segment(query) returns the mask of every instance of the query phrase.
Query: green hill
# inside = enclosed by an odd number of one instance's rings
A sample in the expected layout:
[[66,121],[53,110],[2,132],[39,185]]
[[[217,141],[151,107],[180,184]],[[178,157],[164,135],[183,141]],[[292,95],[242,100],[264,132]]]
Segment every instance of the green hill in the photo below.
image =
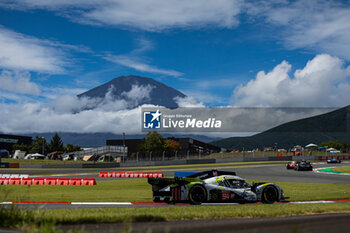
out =
[[211,143],[214,145],[229,149],[237,149],[242,150],[243,148],[247,150],[258,148],[263,149],[264,147],[273,146],[277,143],[278,147],[287,149],[291,148],[295,145],[300,145],[304,146],[310,143],[314,143],[318,144],[325,141],[337,140],[341,142],[343,141],[349,144],[350,142],[350,124],[348,124],[350,117],[350,106],[348,106],[331,112],[286,123],[270,129],[261,133],[247,137],[232,137],[220,140],[214,141]]

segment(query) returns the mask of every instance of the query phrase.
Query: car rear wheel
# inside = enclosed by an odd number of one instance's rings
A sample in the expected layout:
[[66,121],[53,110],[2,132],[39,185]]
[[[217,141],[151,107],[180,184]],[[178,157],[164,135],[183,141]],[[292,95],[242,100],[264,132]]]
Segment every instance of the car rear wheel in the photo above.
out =
[[266,204],[271,204],[277,201],[278,201],[278,192],[276,188],[272,186],[267,186],[263,191],[262,195],[262,199],[261,201]]
[[206,201],[207,197],[207,193],[205,189],[202,185],[196,185],[192,187],[189,192],[189,200],[191,204],[194,204],[199,205],[204,202]]

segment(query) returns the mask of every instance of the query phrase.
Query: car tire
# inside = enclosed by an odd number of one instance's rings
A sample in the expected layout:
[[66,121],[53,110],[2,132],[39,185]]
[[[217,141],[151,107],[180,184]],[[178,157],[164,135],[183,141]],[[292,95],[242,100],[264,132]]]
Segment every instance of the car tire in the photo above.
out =
[[271,204],[280,200],[279,199],[278,191],[275,187],[271,186],[266,186],[268,187],[265,187],[262,193],[262,197],[261,199],[262,203],[267,204]]
[[189,191],[189,199],[190,203],[195,205],[199,205],[207,200],[207,193],[205,187],[201,185],[194,185]]

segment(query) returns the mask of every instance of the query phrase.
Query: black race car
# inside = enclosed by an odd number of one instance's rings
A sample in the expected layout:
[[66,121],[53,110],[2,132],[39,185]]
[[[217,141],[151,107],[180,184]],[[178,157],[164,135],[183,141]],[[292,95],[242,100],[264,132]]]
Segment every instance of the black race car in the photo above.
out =
[[295,167],[294,165],[294,170],[297,171],[312,171],[313,169],[313,168],[310,162],[304,160],[296,162]]
[[193,204],[199,204],[207,202],[212,202],[216,203],[221,202],[234,202],[238,203],[261,202],[269,204],[285,200],[284,194],[282,188],[275,184],[271,183],[256,183],[250,184],[243,179],[237,176],[235,172],[231,172],[212,170],[192,174],[183,177],[165,178],[148,178],[148,183],[152,185],[153,197],[154,202],[176,203],[185,202]]

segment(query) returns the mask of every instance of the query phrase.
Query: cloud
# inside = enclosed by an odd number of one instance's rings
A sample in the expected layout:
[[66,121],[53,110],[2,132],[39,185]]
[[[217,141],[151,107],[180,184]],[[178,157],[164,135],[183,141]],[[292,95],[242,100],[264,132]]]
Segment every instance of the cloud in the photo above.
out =
[[350,40],[350,9],[349,5],[344,2],[338,1],[317,0],[305,1],[300,0],[296,1],[263,1],[248,2],[245,6],[247,12],[255,21],[262,20],[267,23],[278,27],[279,32],[277,35],[283,42],[286,48],[293,49],[305,48],[320,53],[327,53],[341,57],[350,60],[350,47],[347,45]]
[[199,102],[194,98],[190,96],[182,97],[177,96],[177,97],[174,98],[174,101],[177,103],[178,107],[182,108],[199,107],[205,107],[203,103]]
[[225,98],[212,93],[211,91],[204,91],[197,89],[185,89],[180,91],[186,95],[204,104],[215,105],[227,105],[228,101],[229,103],[229,98]]
[[78,132],[82,133],[93,132],[106,132],[119,133],[123,132],[137,133],[141,131],[140,115],[141,117],[140,108],[136,108],[131,110],[107,111],[101,109],[85,110],[75,113],[57,111],[49,106],[38,103],[27,103],[23,104],[12,105],[4,104],[0,104],[1,109],[6,108],[7,111],[5,111],[0,119],[0,131],[7,133],[58,132]]
[[122,0],[77,0],[73,1],[63,0],[58,1],[52,0],[3,0],[0,6],[12,9],[20,9],[24,10],[31,9],[41,9],[54,11],[63,16],[70,18],[74,21],[85,24],[118,26],[135,28],[150,31],[158,31],[171,28],[184,28],[201,27],[209,25],[226,28],[231,28],[237,26],[238,22],[237,16],[240,12],[242,0],[207,0],[204,2],[201,0],[193,0],[189,1],[185,0],[150,0],[146,1],[142,0],[130,0],[126,1]]
[[137,58],[124,55],[112,56],[114,55],[109,55],[104,57],[107,60],[120,65],[137,70],[138,71],[156,74],[162,74],[164,75],[177,77],[183,75],[183,73],[173,70],[163,69],[157,68],[159,67],[154,66],[138,61]]
[[54,101],[50,103],[31,102],[12,104],[4,103],[0,103],[0,108],[4,110],[0,119],[0,132],[14,133],[47,132],[79,132],[83,133],[92,132],[104,132],[119,133],[127,131],[131,133],[141,133],[141,107],[136,107],[140,101],[150,98],[150,94],[153,88],[149,85],[145,86],[141,86],[133,85],[130,91],[121,93],[126,99],[115,99],[113,95],[113,85],[103,98],[78,97],[75,95],[64,95],[59,97]]
[[133,50],[130,53],[121,55],[114,55],[108,54],[103,57],[106,60],[122,66],[137,70],[138,71],[150,73],[155,74],[160,74],[170,76],[178,77],[183,75],[184,74],[178,71],[166,69],[161,69],[155,66],[150,65],[143,61],[142,56],[143,58],[142,54],[147,51],[152,50],[154,47],[153,43],[149,40],[147,40],[143,38],[136,40],[138,44],[138,46]]
[[51,44],[49,41],[42,40],[32,37],[27,36],[16,32],[8,30],[0,26],[0,68],[15,70],[22,70],[39,72],[48,73],[60,73],[64,72],[64,66],[67,65],[66,59],[64,58],[65,54],[62,50],[54,47],[58,45]]
[[30,81],[30,75],[28,72],[24,72],[12,71],[3,70],[0,75],[0,89],[20,94],[38,95],[41,93],[39,87],[34,83]]
[[257,74],[255,79],[250,80],[247,84],[238,86],[234,91],[232,98],[232,104],[239,106],[254,106],[283,107],[341,107],[349,104],[350,100],[350,92],[345,90],[350,87],[350,66],[344,68],[344,63],[341,59],[325,54],[321,54],[309,61],[303,69],[296,70],[291,78],[289,74],[292,67],[288,62],[284,61],[278,65],[271,71],[267,73],[261,71]]

